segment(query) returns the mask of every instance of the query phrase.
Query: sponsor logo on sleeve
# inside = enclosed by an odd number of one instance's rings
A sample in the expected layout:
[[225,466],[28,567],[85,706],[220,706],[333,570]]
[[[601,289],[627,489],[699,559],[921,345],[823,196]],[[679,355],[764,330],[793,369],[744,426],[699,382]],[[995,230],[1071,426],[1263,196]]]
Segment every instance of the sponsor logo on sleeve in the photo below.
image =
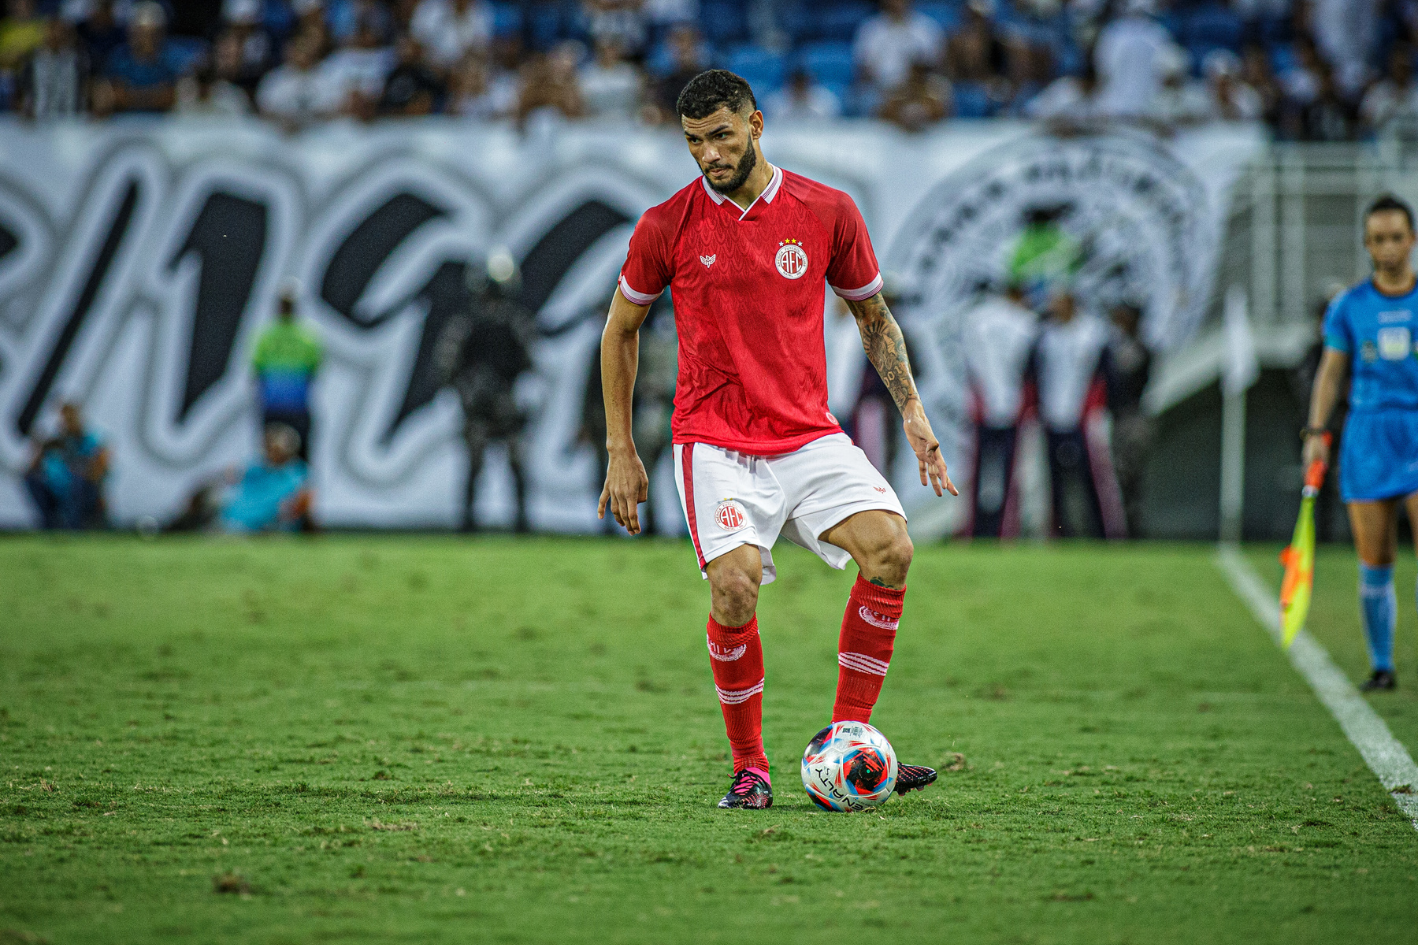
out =
[[701,255],[699,259],[706,269],[713,266],[717,258],[717,254],[711,255]]

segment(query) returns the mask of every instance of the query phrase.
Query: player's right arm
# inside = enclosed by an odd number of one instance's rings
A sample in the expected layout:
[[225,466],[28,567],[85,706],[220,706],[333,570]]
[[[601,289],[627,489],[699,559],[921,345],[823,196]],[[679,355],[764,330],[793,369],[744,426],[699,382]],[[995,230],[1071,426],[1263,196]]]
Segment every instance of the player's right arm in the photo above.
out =
[[1302,462],[1307,466],[1316,458],[1328,465],[1330,448],[1329,440],[1320,434],[1327,426],[1337,403],[1349,368],[1349,355],[1327,345],[1323,351],[1313,386],[1307,423]]
[[633,404],[632,399],[638,365],[638,333],[650,307],[631,302],[618,288],[613,297],[602,339],[601,354],[603,395],[606,414],[608,460],[606,478],[598,505],[598,517],[603,519],[608,507],[616,521],[633,534],[639,534],[638,505],[648,498],[648,476],[635,448],[632,433]]
[[1347,294],[1342,294],[1332,302],[1325,316],[1323,328],[1323,350],[1313,386],[1306,428],[1304,433],[1303,464],[1308,467],[1316,458],[1329,465],[1330,444],[1327,437],[1320,435],[1327,427],[1341,393],[1350,365],[1353,341],[1346,313]]

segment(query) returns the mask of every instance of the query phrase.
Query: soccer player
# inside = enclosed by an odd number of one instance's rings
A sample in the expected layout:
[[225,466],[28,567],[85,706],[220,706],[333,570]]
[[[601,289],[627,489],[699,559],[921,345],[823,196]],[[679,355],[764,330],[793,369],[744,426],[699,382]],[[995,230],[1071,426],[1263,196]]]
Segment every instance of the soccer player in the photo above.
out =
[[[668,287],[673,290],[679,346],[678,377],[672,426],[676,480],[701,572],[710,581],[711,603],[706,639],[736,773],[721,808],[768,808],[773,798],[762,733],[763,656],[755,613],[760,587],[777,576],[770,549],[781,534],[840,570],[852,558],[859,568],[839,636],[839,679],[832,719],[868,722],[887,671],[902,610],[912,549],[901,504],[889,485],[828,413],[824,343],[824,282],[845,299],[858,323],[865,349],[901,411],[923,484],[957,495],[917,392],[900,330],[881,296],[883,280],[861,215],[848,195],[767,163],[759,146],[764,121],[747,81],[725,70],[709,70],[691,79],[676,101],[685,140],[703,176],[642,216],[634,232],[601,342],[609,460],[598,515],[607,511],[632,534],[640,531],[637,505],[647,499],[648,479],[632,438],[632,393],[637,367],[638,331],[652,302]],[[937,775],[929,767],[901,765],[896,792],[925,788]]]
[[1373,276],[1334,298],[1323,325],[1325,347],[1313,387],[1307,424],[1303,432],[1305,465],[1316,459],[1329,460],[1329,444],[1324,434],[1348,373],[1350,410],[1343,432],[1339,469],[1341,497],[1347,506],[1359,558],[1361,614],[1373,671],[1364,691],[1394,690],[1396,684],[1393,659],[1396,599],[1393,581],[1398,505],[1405,505],[1411,522],[1418,522],[1418,355],[1415,351],[1415,332],[1418,328],[1418,282],[1410,258],[1415,243],[1414,216],[1410,207],[1390,195],[1372,203],[1365,216],[1364,244],[1373,261]]

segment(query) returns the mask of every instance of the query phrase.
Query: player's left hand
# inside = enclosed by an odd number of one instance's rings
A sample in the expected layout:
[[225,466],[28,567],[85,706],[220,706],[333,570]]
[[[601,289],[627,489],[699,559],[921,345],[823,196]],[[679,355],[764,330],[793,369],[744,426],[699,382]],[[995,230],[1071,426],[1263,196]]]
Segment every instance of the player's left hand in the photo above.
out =
[[938,496],[943,496],[946,491],[958,497],[959,492],[949,478],[946,464],[941,454],[939,441],[934,435],[921,403],[914,399],[907,405],[904,415],[903,429],[918,460],[921,485],[930,485]]

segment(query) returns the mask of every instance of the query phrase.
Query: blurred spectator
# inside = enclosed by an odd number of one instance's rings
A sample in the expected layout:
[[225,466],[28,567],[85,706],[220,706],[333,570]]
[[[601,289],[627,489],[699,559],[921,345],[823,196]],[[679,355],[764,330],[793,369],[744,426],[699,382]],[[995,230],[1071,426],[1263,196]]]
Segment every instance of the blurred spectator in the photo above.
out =
[[643,10],[649,24],[661,32],[666,28],[697,21],[700,11],[699,0],[645,0]]
[[1098,117],[1097,98],[1098,87],[1095,70],[1090,59],[1085,61],[1081,73],[1077,76],[1065,75],[1056,79],[1024,105],[1024,114],[1028,117],[1053,123],[1062,126],[1081,126]]
[[223,5],[223,18],[226,24],[223,38],[236,44],[239,57],[239,67],[235,81],[251,94],[268,71],[277,64],[277,41],[264,24],[262,0],[226,0]]
[[85,427],[79,403],[69,401],[60,405],[60,430],[57,436],[38,442],[24,482],[40,516],[42,529],[76,529],[105,528],[107,513],[104,485],[110,465],[110,452],[97,435]]
[[516,493],[516,531],[527,532],[526,487],[523,471],[521,435],[527,418],[516,398],[517,380],[533,367],[530,348],[535,332],[535,315],[517,300],[519,281],[514,261],[506,253],[496,253],[483,263],[469,265],[466,304],[450,318],[436,342],[435,363],[442,383],[453,387],[460,399],[464,418],[463,437],[470,458],[462,506],[461,530],[476,531],[476,489],[487,447],[498,440],[506,445]]
[[1341,98],[1353,99],[1360,95],[1371,73],[1369,62],[1377,47],[1380,5],[1384,0],[1309,0],[1309,24],[1319,51],[1332,72],[1336,91]]
[[594,59],[580,70],[580,86],[587,113],[589,117],[629,120],[635,116],[640,106],[642,79],[639,70],[625,58],[620,40],[613,36],[596,39]]
[[574,119],[585,115],[585,107],[576,72],[577,48],[573,43],[563,43],[548,54],[533,58],[523,69],[523,83],[517,107],[518,124],[524,124],[535,115],[557,116]]
[[1156,0],[1123,0],[1123,15],[1109,23],[1100,32],[1092,55],[1099,80],[1098,107],[1100,113],[1110,117],[1136,118],[1146,116],[1162,84],[1158,61],[1161,51],[1173,42],[1166,30],[1154,18]]
[[1124,303],[1115,307],[1111,313],[1112,330],[1105,361],[1108,405],[1111,416],[1111,437],[1112,457],[1129,538],[1141,537],[1143,475],[1155,436],[1155,421],[1143,408],[1142,399],[1150,377],[1152,355],[1141,336],[1142,310],[1134,304]]
[[491,81],[490,70],[484,57],[474,53],[465,57],[452,73],[449,80],[447,107],[449,113],[472,119],[485,120],[506,116],[516,107],[515,86],[512,95],[499,97]]
[[76,23],[76,33],[87,54],[92,70],[100,74],[106,66],[109,56],[126,41],[126,33],[116,14],[113,0],[95,0],[91,5],[75,11],[77,16],[67,18]]
[[214,529],[233,534],[247,534],[277,531],[313,530],[311,515],[313,501],[307,465],[298,457],[303,441],[294,429],[282,424],[272,424],[263,433],[263,456],[244,470],[231,469],[219,480],[200,487],[190,498],[184,511],[166,530],[176,532]]
[[995,12],[995,0],[970,0],[966,8],[964,24],[946,39],[944,60],[951,82],[969,81],[986,84],[1003,77],[1007,71],[1008,51],[1005,40],[997,30],[991,18]]
[[441,103],[446,90],[439,78],[425,63],[421,43],[411,36],[400,37],[397,46],[397,63],[387,78],[377,107],[381,115],[417,116],[431,114]]
[[73,117],[82,113],[86,107],[89,66],[86,54],[78,45],[71,25],[59,18],[52,18],[47,22],[45,42],[29,59],[20,74],[19,89],[20,110],[30,118],[41,121]]
[[1264,119],[1273,124],[1276,120],[1279,110],[1282,93],[1278,80],[1275,76],[1269,56],[1265,48],[1257,44],[1251,44],[1244,48],[1242,56],[1241,79],[1244,85],[1255,91],[1260,100]]
[[318,35],[302,34],[287,43],[285,64],[273,70],[263,78],[257,90],[256,101],[261,114],[278,120],[291,130],[338,113],[344,104],[342,88],[318,67]]
[[841,114],[842,106],[836,95],[829,89],[814,81],[808,70],[798,67],[791,72],[784,87],[768,95],[762,106],[766,116],[776,122],[812,121],[838,118]]
[[240,44],[235,36],[229,33],[221,35],[214,44],[211,62],[199,69],[196,74],[179,80],[177,88],[176,112],[189,116],[236,117],[247,115],[253,110],[249,95],[236,83],[241,71]]
[[441,69],[450,69],[470,51],[486,52],[493,38],[493,9],[486,0],[419,0],[410,24],[411,33],[422,43],[431,63]]
[[1098,424],[1093,422],[1105,403],[1104,354],[1110,336],[1106,325],[1095,316],[1078,312],[1076,298],[1068,288],[1056,289],[1050,300],[1048,318],[1036,343],[1032,366],[1037,386],[1040,416],[1044,425],[1051,483],[1052,533],[1059,537],[1124,537],[1126,528],[1109,455],[1110,445],[1098,438]]
[[1217,49],[1208,53],[1203,62],[1203,73],[1207,82],[1208,114],[1213,120],[1228,121],[1258,121],[1264,117],[1265,107],[1260,94],[1241,79],[1241,60],[1233,53],[1225,49]]
[[660,112],[659,121],[677,122],[676,103],[680,93],[692,78],[709,67],[708,55],[698,31],[692,24],[673,27],[669,37],[672,67],[658,82],[655,92],[655,104]]
[[648,26],[642,0],[582,0],[590,36],[596,43],[606,39],[617,43],[620,48],[631,54],[637,54],[643,50],[647,40]]
[[1147,113],[1149,118],[1168,128],[1201,123],[1209,119],[1211,114],[1211,102],[1204,86],[1189,78],[1189,55],[1185,50],[1173,43],[1159,50],[1156,68],[1162,80]]
[[6,17],[0,20],[0,74],[15,75],[26,59],[44,43],[47,31],[46,20],[38,15],[34,0],[5,0]]
[[1399,42],[1390,52],[1386,74],[1366,91],[1359,108],[1359,118],[1366,132],[1378,132],[1391,122],[1400,119],[1410,122],[1418,120],[1418,86],[1413,77],[1413,47]]
[[258,385],[263,428],[278,424],[289,426],[300,435],[299,456],[308,461],[311,430],[310,388],[323,360],[323,352],[319,339],[311,329],[296,318],[298,287],[292,284],[283,288],[278,304],[277,318],[258,335],[252,362]]
[[919,131],[948,117],[952,110],[951,88],[948,82],[932,72],[927,64],[919,62],[912,65],[905,81],[890,92],[880,109],[878,116],[907,131]]
[[944,35],[935,21],[912,8],[911,0],[881,0],[881,13],[863,22],[857,31],[854,43],[854,59],[863,80],[867,85],[882,91],[894,89],[908,81],[914,63],[924,63],[928,69],[941,64]]
[[961,346],[972,395],[975,424],[975,462],[972,489],[972,535],[978,537],[1008,537],[1017,534],[1015,461],[1019,427],[1025,406],[1024,387],[1025,373],[1038,330],[1038,316],[1027,306],[1023,284],[1011,283],[1004,292],[988,292],[966,318]]
[[[399,60],[399,55],[380,31],[375,18],[363,18],[354,33],[321,63],[320,68],[326,78],[338,91],[341,111],[367,119],[373,117],[391,73]],[[422,50],[415,38],[404,51],[414,57],[409,66],[422,66]]]
[[111,109],[116,112],[153,113],[169,111],[174,106],[176,82],[180,76],[180,59],[166,40],[166,14],[160,5],[149,1],[134,4],[130,20],[127,43],[114,50],[104,71],[110,95]]

